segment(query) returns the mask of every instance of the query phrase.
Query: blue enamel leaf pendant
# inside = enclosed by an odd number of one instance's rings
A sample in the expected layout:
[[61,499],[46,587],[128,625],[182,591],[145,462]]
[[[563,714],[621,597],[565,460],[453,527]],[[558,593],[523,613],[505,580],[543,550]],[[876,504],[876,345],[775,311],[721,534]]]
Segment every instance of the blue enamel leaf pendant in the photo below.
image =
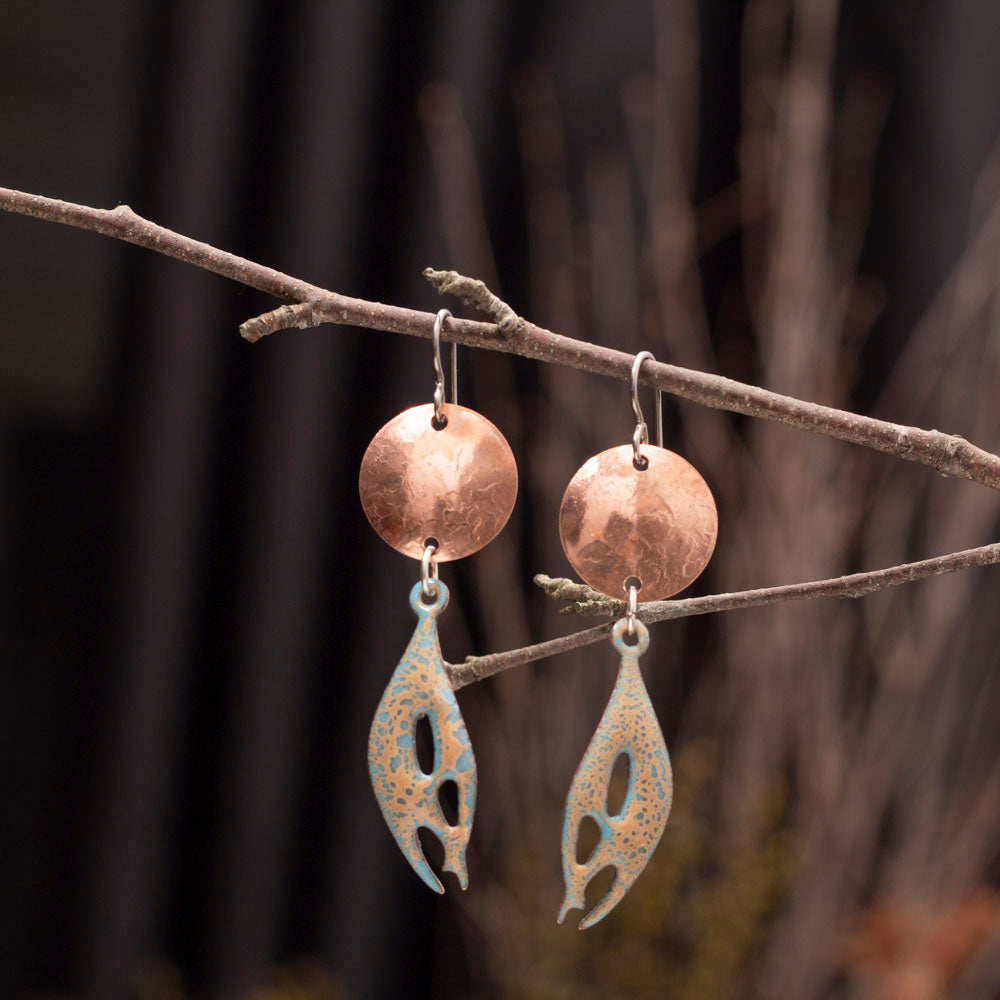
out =
[[[476,765],[468,735],[442,660],[436,621],[450,599],[447,586],[435,579],[436,595],[432,604],[423,604],[421,582],[412,587],[409,601],[419,620],[412,638],[383,695],[370,730],[368,756],[370,777],[381,811],[399,847],[415,871],[431,889],[443,894],[444,888],[428,864],[418,839],[418,829],[425,828],[437,836],[444,848],[443,869],[455,873],[463,890],[467,887],[466,850],[471,831],[477,788]],[[434,760],[430,774],[423,771],[417,757],[415,737],[417,722],[426,716],[433,734]],[[438,800],[441,785],[452,780],[458,787],[458,816],[456,825],[449,825]]]
[[[562,860],[566,894],[557,920],[561,924],[570,909],[584,909],[586,886],[597,873],[609,866],[615,868],[616,875],[609,891],[578,926],[582,930],[602,920],[623,897],[646,866],[664,831],[672,801],[672,771],[664,738],[641,677],[639,659],[649,646],[648,629],[640,622],[634,622],[638,641],[630,646],[624,641],[629,622],[622,618],[613,628],[611,642],[621,659],[618,678],[603,716],[573,779],[566,801],[562,843]],[[628,758],[628,785],[622,806],[615,815],[608,812],[608,788],[615,762],[623,753]],[[589,857],[582,864],[577,862],[577,843],[582,820],[588,816],[596,822],[601,838]]]

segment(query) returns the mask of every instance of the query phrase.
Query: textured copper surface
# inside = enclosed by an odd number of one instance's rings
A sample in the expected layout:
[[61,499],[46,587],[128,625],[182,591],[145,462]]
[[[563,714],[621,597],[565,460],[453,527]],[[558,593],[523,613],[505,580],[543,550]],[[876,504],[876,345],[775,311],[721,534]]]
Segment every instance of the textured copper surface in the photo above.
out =
[[[619,675],[607,707],[573,779],[566,801],[562,843],[562,862],[566,892],[557,920],[561,924],[570,909],[584,909],[586,886],[597,873],[609,865],[616,870],[611,888],[578,925],[582,931],[599,921],[619,902],[646,866],[662,836],[671,808],[673,789],[671,765],[662,732],[640,675],[639,658],[648,649],[649,635],[645,624],[636,622],[637,642],[630,647],[625,641],[628,623],[624,618],[614,625],[611,641],[620,658]],[[627,790],[620,808],[613,815],[608,808],[608,789],[615,763],[620,754],[628,757],[629,771]],[[582,821],[588,816],[595,821],[600,831],[600,841],[582,863],[577,862],[577,842]]]
[[448,426],[438,431],[432,425],[434,405],[426,404],[401,412],[378,431],[362,458],[359,481],[362,506],[373,528],[389,545],[408,556],[420,559],[427,538],[435,538],[440,545],[434,557],[437,562],[454,560],[478,551],[495,537],[510,517],[517,491],[517,472],[514,458],[506,439],[489,420],[472,410],[452,404],[443,404]]
[[671,451],[645,444],[641,450],[649,465],[643,472],[634,468],[632,445],[625,445],[599,453],[587,461],[572,478],[562,500],[559,521],[560,538],[570,564],[586,583],[609,596],[623,597],[625,580],[635,575],[642,584],[639,597],[643,602],[667,598],[686,587],[702,572],[714,550],[718,529],[717,512],[712,494],[701,475],[687,461]]

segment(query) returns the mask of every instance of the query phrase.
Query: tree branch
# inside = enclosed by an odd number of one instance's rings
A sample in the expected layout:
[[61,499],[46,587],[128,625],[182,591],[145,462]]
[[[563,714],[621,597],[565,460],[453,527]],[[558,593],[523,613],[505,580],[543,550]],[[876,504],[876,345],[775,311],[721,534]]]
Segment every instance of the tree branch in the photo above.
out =
[[[646,624],[693,616],[793,601],[821,598],[858,598],[880,590],[934,576],[1000,563],[1000,542],[942,556],[874,571],[817,581],[687,599],[652,602],[638,605],[637,617]],[[613,621],[602,625],[538,644],[507,652],[467,658],[462,664],[446,665],[454,690],[510,668],[546,658],[601,641],[610,635]],[[582,587],[569,581],[555,580],[554,585],[569,583],[571,587]]]
[[[0,187],[0,210],[95,232],[148,249],[220,275],[292,303],[241,324],[242,336],[252,342],[278,330],[327,322],[428,338],[432,336],[435,314],[343,296],[156,225],[122,205],[108,211]],[[773,421],[849,442],[929,466],[942,475],[960,477],[1000,490],[1000,458],[954,435],[886,422],[790,397],[714,375],[652,361],[643,366],[640,382],[703,405]],[[630,379],[632,355],[564,337],[523,320],[481,282],[455,273],[427,270],[424,275],[440,291],[456,295],[494,318],[493,324],[451,319],[442,334],[446,341],[517,355],[626,381]],[[641,604],[638,617],[649,623],[688,616],[816,597],[852,597],[934,575],[1000,562],[1000,543],[915,563],[834,579],[675,601]],[[455,689],[501,671],[599,641],[610,633],[611,622],[591,629],[510,652],[468,658],[463,664],[448,667]],[[576,599],[593,600],[583,590]]]
[[[125,205],[107,211],[0,187],[0,210],[89,230],[161,253],[291,302],[310,305],[314,323],[327,322],[428,338],[432,337],[434,314],[342,296],[144,220]],[[957,436],[882,421],[786,396],[719,376],[657,362],[649,362],[642,367],[640,382],[702,405],[774,421],[849,442],[929,466],[942,475],[965,478],[1000,490],[1000,458]],[[454,273],[429,270],[425,274],[434,285],[487,310],[499,322],[449,321],[443,333],[444,340],[560,365],[628,382],[633,355],[564,337],[523,320],[479,282]],[[253,341],[282,327],[277,312],[242,324],[243,336]],[[303,326],[304,310],[295,313],[295,326]]]

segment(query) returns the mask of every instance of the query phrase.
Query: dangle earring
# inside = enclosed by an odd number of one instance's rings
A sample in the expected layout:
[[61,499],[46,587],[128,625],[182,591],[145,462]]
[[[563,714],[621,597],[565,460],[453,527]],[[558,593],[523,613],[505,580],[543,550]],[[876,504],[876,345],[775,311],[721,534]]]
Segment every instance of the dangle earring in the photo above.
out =
[[[428,864],[417,837],[421,827],[434,833],[444,846],[444,870],[455,873],[463,890],[467,885],[465,853],[470,836],[476,796],[476,765],[466,728],[444,668],[437,632],[437,618],[449,602],[449,589],[438,579],[437,564],[472,554],[490,542],[507,522],[517,495],[517,470],[508,441],[487,418],[457,404],[457,345],[452,345],[452,403],[446,404],[440,344],[443,323],[452,313],[442,308],[434,321],[433,342],[436,381],[432,404],[418,405],[397,415],[378,431],[364,454],[359,475],[361,502],[369,522],[384,541],[403,554],[421,561],[421,580],[410,590],[410,604],[419,619],[412,638],[383,695],[370,730],[368,756],[370,777],[380,809],[399,847],[415,871],[431,889],[443,894],[444,888]],[[423,770],[417,756],[416,730],[423,718],[429,723],[435,753],[430,773]],[[441,787],[453,781],[458,789],[457,823],[449,823],[440,805]]]
[[[585,887],[598,872],[611,865],[616,875],[610,889],[579,925],[581,931],[601,920],[623,897],[647,864],[665,828],[672,801],[672,772],[664,738],[641,677],[639,660],[649,647],[648,629],[636,616],[639,591],[645,601],[665,599],[686,587],[702,572],[714,551],[718,524],[714,499],[702,476],[682,457],[663,448],[661,393],[656,391],[658,447],[648,446],[648,432],[638,400],[638,377],[643,362],[654,357],[648,350],[636,355],[631,374],[631,396],[636,425],[631,444],[609,449],[589,459],[571,479],[560,506],[560,538],[570,564],[588,585],[609,596],[625,593],[628,613],[614,625],[610,640],[620,659],[619,675],[607,707],[573,779],[566,801],[562,841],[562,863],[566,891],[558,919],[561,924],[569,910],[585,908]],[[608,806],[609,784],[616,761],[623,755],[628,762],[627,790],[619,810],[612,814]],[[576,851],[582,820],[588,816],[597,824],[601,837],[589,857],[579,864]]]

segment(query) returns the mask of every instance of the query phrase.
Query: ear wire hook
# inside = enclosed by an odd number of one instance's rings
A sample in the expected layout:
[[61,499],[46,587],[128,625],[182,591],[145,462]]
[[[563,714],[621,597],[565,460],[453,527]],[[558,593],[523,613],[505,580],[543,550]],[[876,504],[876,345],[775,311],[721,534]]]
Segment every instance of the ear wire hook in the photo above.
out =
[[[644,469],[648,464],[647,460],[642,456],[640,449],[641,444],[649,440],[647,427],[638,398],[638,379],[642,364],[646,360],[656,361],[654,355],[648,351],[643,351],[636,355],[631,371],[631,402],[636,421],[636,426],[632,440],[634,454],[633,463],[638,469]],[[656,388],[655,393],[657,439],[657,447],[663,448],[662,391]]]
[[[440,340],[445,318],[452,318],[451,312],[443,307],[437,314],[434,321],[433,336],[434,364],[436,380],[433,397],[435,414],[434,419],[435,426],[443,427],[447,422],[442,409],[445,397],[445,382],[441,356],[441,347]],[[458,405],[457,380],[457,344],[452,342],[451,361],[451,401],[453,405]]]

